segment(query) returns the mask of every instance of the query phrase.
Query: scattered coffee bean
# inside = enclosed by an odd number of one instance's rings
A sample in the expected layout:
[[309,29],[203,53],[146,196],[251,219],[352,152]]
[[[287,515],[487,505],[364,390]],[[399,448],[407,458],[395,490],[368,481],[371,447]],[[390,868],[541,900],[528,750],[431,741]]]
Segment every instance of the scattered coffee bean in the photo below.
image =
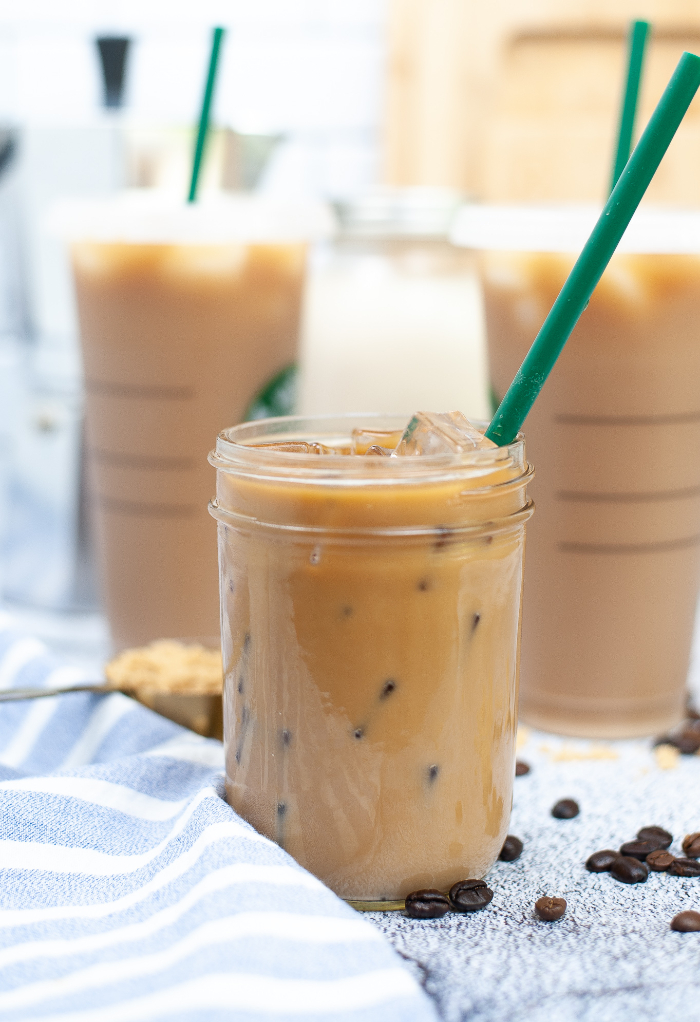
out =
[[572,799],[563,799],[556,803],[551,810],[551,815],[558,819],[570,819],[576,817],[580,811],[578,804]]
[[585,865],[587,870],[598,873],[609,871],[611,865],[619,856],[619,852],[610,849],[606,849],[592,854],[587,860]]
[[619,856],[611,865],[609,871],[614,878],[623,883],[632,884],[643,882],[647,880],[649,873],[649,869],[646,864],[633,857],[625,856]]
[[682,858],[675,858],[673,863],[668,867],[668,873],[675,876],[694,878],[700,877],[700,862],[694,859],[680,857]]
[[623,856],[631,856],[641,861],[645,861],[648,855],[655,851],[659,851],[661,847],[657,841],[635,840],[623,844],[620,848],[619,854]]
[[682,847],[687,857],[692,858],[700,857],[700,832],[696,832],[686,835],[682,843]]
[[531,768],[526,762],[522,761],[516,761],[515,768],[515,776],[524,776],[530,772]]
[[637,833],[637,838],[644,841],[649,840],[656,840],[658,843],[657,847],[665,849],[669,847],[673,839],[672,835],[662,827],[654,826],[648,826],[640,829]]
[[558,920],[564,915],[567,905],[565,899],[553,897],[542,897],[535,902],[535,911],[537,915],[541,920],[550,922]]
[[450,909],[450,901],[446,895],[436,889],[423,889],[410,893],[405,900],[405,911],[410,917],[421,919],[439,918],[445,915]]
[[507,835],[498,858],[503,861],[509,862],[517,860],[523,852],[523,843],[520,839],[513,835]]
[[683,755],[693,755],[700,751],[700,732],[694,728],[686,728],[671,739],[671,744],[675,745]]
[[450,889],[449,900],[454,910],[460,912],[473,912],[483,910],[493,900],[493,892],[483,880],[467,879],[457,883]]
[[647,856],[645,861],[651,870],[658,872],[666,871],[675,860],[675,856],[671,853],[665,850],[658,850],[651,853]]
[[659,738],[655,744],[669,744],[675,747],[684,755],[692,755],[700,751],[700,721],[694,720],[689,720],[669,734]]
[[672,920],[670,925],[672,930],[679,932],[696,932],[700,931],[700,912],[692,910],[687,910],[676,915]]

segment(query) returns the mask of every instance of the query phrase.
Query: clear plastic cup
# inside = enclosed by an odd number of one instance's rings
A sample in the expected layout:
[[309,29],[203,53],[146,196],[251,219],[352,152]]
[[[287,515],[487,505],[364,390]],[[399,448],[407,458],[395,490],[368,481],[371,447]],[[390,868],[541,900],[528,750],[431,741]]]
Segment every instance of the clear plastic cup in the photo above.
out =
[[234,808],[348,901],[365,908],[398,907],[410,891],[428,887],[445,890],[458,880],[483,876],[496,861],[508,828],[514,773],[520,604],[525,525],[532,511],[525,492],[531,475],[521,438],[507,448],[474,450],[463,454],[392,457],[293,453],[268,444],[302,440],[319,442],[336,451],[348,449],[354,427],[401,432],[409,417],[358,416],[333,418],[275,419],[242,425],[221,433],[210,459],[217,470],[217,496],[210,509],[218,522],[224,680],[224,722],[227,798]]
[[231,196],[189,205],[147,192],[122,194],[110,200],[65,203],[54,215],[54,227],[70,240],[84,362],[88,456],[103,592],[115,649],[138,646],[159,638],[195,637],[206,645],[218,645],[219,619],[214,531],[205,507],[211,494],[211,476],[205,461],[212,437],[229,423],[246,418],[257,396],[283,383],[296,355],[308,240],[330,231],[332,221],[325,207]]
[[[700,212],[639,209],[526,421],[528,451],[538,469],[533,492],[539,511],[528,534],[522,649],[521,712],[523,719],[546,730],[589,737],[630,737],[658,733],[682,718],[700,570]],[[463,210],[453,232],[457,243],[479,250],[492,388],[498,401],[504,394],[558,294],[599,213],[593,207],[470,207]]]

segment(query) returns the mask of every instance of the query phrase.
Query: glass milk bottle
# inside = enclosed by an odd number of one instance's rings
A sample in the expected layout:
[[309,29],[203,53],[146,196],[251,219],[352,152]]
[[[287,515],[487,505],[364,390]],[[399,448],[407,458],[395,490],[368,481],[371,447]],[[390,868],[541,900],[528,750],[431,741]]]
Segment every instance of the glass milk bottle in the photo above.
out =
[[481,304],[471,254],[450,244],[447,234],[461,199],[458,193],[444,188],[379,189],[353,202],[337,205],[340,234],[315,252],[306,295],[299,388],[299,409],[302,414],[366,411],[406,414],[421,408],[462,411],[471,419],[489,418]]

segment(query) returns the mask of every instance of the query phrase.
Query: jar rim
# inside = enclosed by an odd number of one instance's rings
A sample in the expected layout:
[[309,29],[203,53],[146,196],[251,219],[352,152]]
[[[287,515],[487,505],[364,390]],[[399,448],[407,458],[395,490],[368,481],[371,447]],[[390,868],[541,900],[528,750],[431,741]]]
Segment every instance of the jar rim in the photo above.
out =
[[[350,457],[345,454],[310,454],[276,450],[254,445],[299,439],[321,442],[349,440],[354,428],[397,430],[405,428],[411,416],[376,413],[338,415],[289,416],[255,420],[225,429],[217,436],[216,449],[209,454],[209,462],[219,471],[258,478],[283,479],[321,485],[395,485],[399,483],[424,483],[437,479],[445,481],[451,478],[485,478],[485,488],[519,485],[530,470],[525,459],[523,434],[519,433],[512,443],[503,447],[472,449],[458,453],[424,455],[395,458],[367,457]],[[489,483],[487,479],[509,462],[522,470],[515,477],[500,483]],[[484,422],[473,422],[477,428],[486,426]]]

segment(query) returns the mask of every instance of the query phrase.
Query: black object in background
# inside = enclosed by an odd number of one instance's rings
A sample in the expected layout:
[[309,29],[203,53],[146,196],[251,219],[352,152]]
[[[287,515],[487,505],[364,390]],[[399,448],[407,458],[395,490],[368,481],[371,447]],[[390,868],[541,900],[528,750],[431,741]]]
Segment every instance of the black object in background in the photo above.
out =
[[104,89],[104,105],[109,108],[118,108],[122,106],[124,89],[125,74],[128,52],[131,40],[127,37],[105,36],[96,39],[102,65]]

